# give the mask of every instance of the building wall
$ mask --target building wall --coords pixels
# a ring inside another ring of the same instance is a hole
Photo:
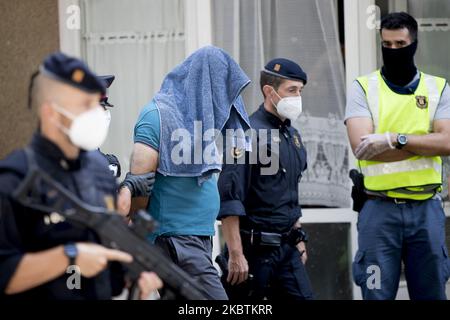
[[[0,7],[0,131],[0,159],[13,150],[25,144],[29,139],[37,124],[36,114],[29,111],[27,106],[29,77],[47,54],[59,49],[58,11],[57,0],[22,0],[18,1],[8,0],[0,0]]]

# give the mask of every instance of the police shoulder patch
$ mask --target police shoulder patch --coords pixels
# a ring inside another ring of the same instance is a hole
[[[301,147],[301,143],[299,137],[296,135],[294,135],[294,139],[293,137],[295,145],[299,148]]]

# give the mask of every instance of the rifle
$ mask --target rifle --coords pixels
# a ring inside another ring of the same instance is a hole
[[[131,278],[137,280],[142,271],[153,271],[162,279],[167,295],[173,298],[178,297],[189,300],[207,300],[196,282],[184,271],[175,264],[156,246],[149,243],[147,237],[154,227],[154,220],[143,209],[137,213],[132,225],[128,226],[124,221],[122,216],[116,212],[106,210],[105,208],[92,206],[84,203],[68,190],[40,169],[33,168],[14,192],[13,197],[24,206],[39,211],[50,213],[56,212],[69,222],[93,230],[99,237],[103,246],[126,252],[133,256],[133,262],[127,265]],[[47,191],[45,195],[55,203],[51,205],[42,203],[42,195],[39,191],[44,186]]]

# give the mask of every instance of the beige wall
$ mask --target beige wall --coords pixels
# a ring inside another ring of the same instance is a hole
[[[57,0],[0,0],[0,159],[11,151],[26,144],[35,128],[37,122],[35,114],[28,109],[27,104],[28,87],[30,75],[36,70],[43,58],[49,53],[59,49],[58,14]]]

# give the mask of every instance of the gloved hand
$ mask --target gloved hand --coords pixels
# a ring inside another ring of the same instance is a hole
[[[132,174],[128,172],[124,180],[120,185],[120,188],[127,187],[130,191],[133,197],[149,197],[151,194],[155,180],[155,172],[151,172],[146,174],[136,175]]]
[[[355,155],[357,159],[362,160],[369,160],[373,157],[386,151],[390,149],[395,149],[391,141],[391,136],[389,132],[382,134],[371,134],[361,137],[361,143],[357,147],[355,151]]]

